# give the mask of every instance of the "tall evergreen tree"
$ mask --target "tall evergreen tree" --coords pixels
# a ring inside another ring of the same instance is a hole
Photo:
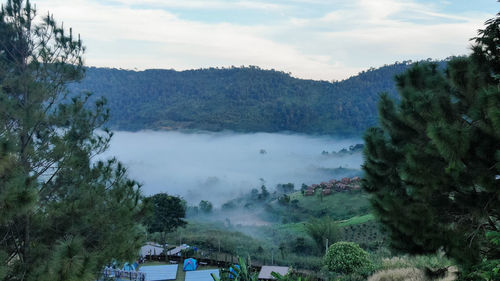
[[[166,193],[159,193],[147,198],[151,202],[152,208],[152,212],[146,219],[146,223],[149,232],[164,232],[166,233],[174,231],[177,227],[183,227],[188,223],[184,220],[186,211],[186,203],[179,197],[169,195]]]
[[[95,131],[106,121],[108,114],[101,99],[90,110],[85,105],[90,95],[69,95],[65,84],[81,79],[84,75],[82,56],[84,48],[80,39],[57,24],[51,14],[40,19],[28,0],[8,0],[0,12],[0,280],[94,280],[103,265],[114,258],[120,260],[133,258],[142,239],[143,229],[137,222],[142,214],[141,197],[137,183],[127,178],[125,169],[115,160],[98,161],[93,158],[107,148],[112,133],[105,130],[100,133]]]
[[[383,94],[379,103],[380,127],[368,129],[365,136],[364,189],[373,194],[372,203],[378,217],[390,234],[392,247],[411,253],[429,253],[442,249],[467,269],[485,259],[500,259],[500,249],[486,237],[500,230],[500,74],[499,70],[500,62],[500,14],[495,18],[486,22],[486,29],[480,31],[470,56],[452,59],[443,73],[432,63],[418,64],[405,73],[395,77],[401,98],[400,103],[396,103]]]

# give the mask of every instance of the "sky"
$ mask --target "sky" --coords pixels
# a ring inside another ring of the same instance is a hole
[[[247,66],[252,65],[286,72],[297,78],[333,81],[347,78],[369,68],[406,60],[443,59],[451,56],[468,54],[472,38],[485,22],[499,11],[500,3],[494,0],[281,0],[32,0],[41,15],[51,12],[57,21],[79,33],[87,48],[84,60],[88,66],[119,68],[138,70],[156,68],[182,70],[215,67]]]

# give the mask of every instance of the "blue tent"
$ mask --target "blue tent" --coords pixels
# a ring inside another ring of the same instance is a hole
[[[234,269],[233,269],[232,265],[229,269],[230,273],[232,273],[232,274],[230,274],[229,273],[229,278],[232,279],[238,276],[239,272],[241,269],[239,265],[237,264],[234,266],[239,270],[237,271]],[[233,274],[234,274],[234,276],[232,275]]]
[[[136,268],[135,263],[133,264],[125,263],[122,269],[124,271],[136,271],[136,270],[137,266]]]
[[[184,260],[184,264],[183,269],[185,271],[195,271],[197,268],[197,261],[195,259],[191,258]]]

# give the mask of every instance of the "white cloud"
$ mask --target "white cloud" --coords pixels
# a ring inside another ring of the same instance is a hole
[[[439,58],[466,53],[469,40],[489,15],[475,14],[470,16],[445,14],[432,5],[425,5],[412,1],[382,0],[337,1],[330,12],[324,11],[322,17],[283,17],[284,12],[295,8],[295,15],[300,15],[299,6],[292,8],[290,2],[305,2],[313,6],[317,1],[287,1],[287,5],[268,2],[234,1],[227,7],[227,1],[115,0],[119,5],[104,4],[88,0],[72,0],[70,4],[62,0],[39,0],[38,6],[53,13],[56,18],[80,33],[88,48],[86,60],[89,65],[129,68],[164,68],[185,69],[216,66],[257,65],[264,68],[272,68],[289,72],[298,77],[328,80],[344,78],[370,66],[378,66],[398,60]],[[245,25],[232,22],[207,22],[185,19],[167,8],[173,6],[197,9],[209,13],[215,9],[239,8],[244,9],[260,9],[273,12],[274,20]],[[414,19],[425,20],[424,24]]]
[[[274,10],[286,8],[286,5],[257,1],[240,1],[204,0],[181,0],[183,1],[175,0],[114,0],[114,3],[130,6],[136,6],[162,8],[172,8],[193,9],[212,10],[216,9],[218,10],[245,9],[268,10]]]

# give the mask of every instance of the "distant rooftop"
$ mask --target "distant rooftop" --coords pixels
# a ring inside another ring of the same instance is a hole
[[[286,275],[289,271],[289,267],[277,266],[262,266],[261,270],[258,276],[258,279],[269,279],[274,280],[277,278],[272,277],[271,274],[273,271],[282,275]]]
[[[144,266],[140,267],[139,271],[144,272],[146,276],[146,281],[152,281],[175,280],[177,276],[177,273],[178,265],[157,265],[153,266]]]
[[[217,269],[211,269],[209,270],[186,271],[185,281],[213,281],[213,278],[211,277],[211,273],[215,274],[215,276],[219,277],[219,270]]]
[[[145,257],[151,255],[155,256],[158,255],[162,254],[164,250],[164,248],[158,245],[154,245],[149,244],[142,246],[140,250],[140,255],[141,257]]]

